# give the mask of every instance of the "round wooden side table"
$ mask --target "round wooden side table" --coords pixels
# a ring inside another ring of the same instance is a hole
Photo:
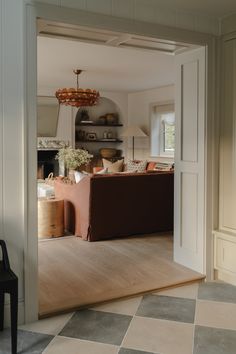
[[[64,200],[56,198],[38,198],[38,238],[48,238],[59,237],[64,235]]]

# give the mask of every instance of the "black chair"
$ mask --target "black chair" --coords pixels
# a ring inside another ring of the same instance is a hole
[[[2,261],[0,261],[0,331],[3,331],[4,325],[4,303],[5,293],[10,293],[11,320],[11,334],[12,354],[17,354],[17,327],[18,305],[18,279],[17,277],[10,268],[10,265],[6,245],[4,241],[0,239],[0,246],[2,250]]]

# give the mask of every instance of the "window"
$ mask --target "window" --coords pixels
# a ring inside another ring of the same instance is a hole
[[[175,116],[174,112],[167,112],[169,113],[164,113],[160,114],[161,124],[161,140],[160,138],[161,143],[160,150],[160,154],[163,154],[174,155],[175,141]]]
[[[174,104],[169,104],[167,105],[162,105],[154,106],[153,108],[151,120],[151,156],[168,156],[173,157],[175,148],[175,119]]]

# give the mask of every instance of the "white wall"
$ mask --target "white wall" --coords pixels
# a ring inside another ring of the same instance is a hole
[[[229,31],[230,41],[228,35],[224,36],[222,40],[222,54],[221,73],[222,77],[221,90],[221,111],[220,134],[220,167],[219,190],[220,197],[219,200],[219,226],[215,233],[215,252],[214,263],[217,278],[224,281],[229,282],[236,285],[236,205],[236,115],[236,103],[235,99],[236,95],[236,26],[235,20],[236,16],[229,17],[229,22],[223,20],[223,30],[226,35]],[[234,17],[234,22],[231,21]]]
[[[236,31],[236,14],[233,14],[226,17],[223,17],[221,20],[220,26],[221,32],[222,35],[227,34],[229,34]]]
[[[154,89],[131,93],[128,94],[128,125],[135,124],[140,126],[148,136],[143,138],[135,138],[135,159],[145,159],[155,161],[172,161],[174,160],[169,158],[155,157],[151,157],[150,150],[150,125],[151,109],[153,104],[165,103],[170,101],[174,101],[174,85],[169,85],[171,86],[167,86]],[[131,140],[129,140],[127,152],[127,157],[130,158],[132,157],[132,144]]]
[[[66,106],[61,105],[60,107],[58,120],[57,133],[56,137],[48,138],[45,139],[52,140],[60,140],[69,141],[70,145],[74,144],[73,143],[73,136],[74,132],[73,127],[73,111],[72,107]],[[38,96],[44,96],[55,97],[55,93],[56,89],[54,90],[48,88],[44,88],[38,87]]]
[[[69,141],[70,145],[74,147],[74,141],[75,131],[74,127],[75,119],[77,111],[77,108],[73,108],[68,106],[61,105],[60,110],[58,124],[57,133],[56,137],[46,139],[51,140],[60,140]],[[128,94],[125,92],[114,92],[100,91],[100,96],[108,98],[112,100],[117,106],[119,110],[119,122],[125,126],[127,124],[128,114]],[[38,96],[48,96],[55,97],[55,92],[50,89],[38,87]],[[125,155],[126,147],[125,142],[124,144],[118,146],[116,144],[115,148],[122,149]],[[110,145],[106,143],[106,147],[114,147],[114,143]],[[96,150],[103,146],[99,144],[96,144]],[[119,129],[119,133],[121,132],[121,128],[116,128]]]
[[[105,97],[110,99],[119,107],[120,113],[120,118],[119,116],[120,121],[124,126],[127,124],[128,118],[128,94],[125,92],[114,92],[100,91],[100,93],[101,97]]]
[[[20,317],[23,318],[24,296],[24,262],[25,226],[25,210],[26,212],[25,195],[26,165],[24,145],[25,133],[26,135],[24,104],[25,100],[24,53],[24,7],[22,1],[16,1],[2,0],[0,3],[0,20],[1,24],[0,39],[0,142],[1,140],[0,149],[0,238],[6,240],[12,269],[15,271],[19,278],[19,287]]]
[[[127,124],[138,124],[148,135],[148,137],[142,138],[135,138],[135,158],[140,159],[145,159],[155,161],[173,161],[173,158],[161,157],[152,157],[150,151],[150,122],[151,108],[153,104],[165,103],[170,101],[174,101],[174,86],[171,85],[154,89],[131,93],[121,92],[110,92],[100,91],[101,97],[105,97],[111,99],[118,107],[120,111],[120,121],[124,126],[124,130]],[[58,125],[57,135],[54,139],[69,140],[71,145],[74,145],[74,131],[73,126],[77,109],[66,106],[61,106]],[[132,143],[131,139],[124,138],[122,146],[115,146],[118,148],[123,150],[123,155],[126,158],[132,158]],[[39,88],[38,91],[39,95],[53,96],[54,94],[51,89]],[[96,144],[97,149],[101,148],[102,146]],[[122,129],[118,131],[121,133]]]

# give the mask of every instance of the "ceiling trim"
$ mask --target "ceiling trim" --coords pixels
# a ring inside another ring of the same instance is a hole
[[[39,19],[38,22],[38,35],[42,36],[62,38],[96,44],[101,44],[109,46],[122,47],[141,50],[162,52],[166,54],[174,55],[177,53],[187,51],[196,48],[196,45],[180,42],[148,37],[127,33],[122,33],[113,31],[103,30],[86,26],[72,25]]]

